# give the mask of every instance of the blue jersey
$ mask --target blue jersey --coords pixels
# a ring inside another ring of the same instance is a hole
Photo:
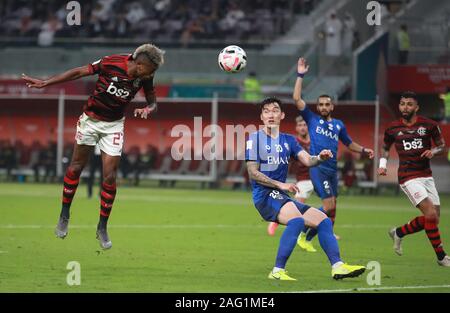
[[[333,153],[333,158],[319,164],[318,168],[328,173],[333,173],[337,172],[337,163],[338,141],[340,140],[343,144],[347,146],[351,144],[352,140],[349,136],[343,122],[337,119],[333,119],[330,121],[326,121],[320,116],[312,112],[309,108],[305,107],[303,111],[300,111],[300,114],[304,119],[308,126],[309,134],[311,139],[310,152],[311,155],[318,155],[322,150],[327,149]]]
[[[273,138],[269,136],[262,130],[260,130],[251,134],[246,143],[246,161],[254,161],[260,164],[259,170],[264,174],[270,178],[281,182],[285,182],[287,177],[288,171],[289,159],[292,157],[296,159],[299,152],[302,151],[302,148],[294,136],[280,132],[278,138]],[[268,190],[272,190],[274,189],[262,185],[252,180],[253,199],[256,204],[264,197]]]

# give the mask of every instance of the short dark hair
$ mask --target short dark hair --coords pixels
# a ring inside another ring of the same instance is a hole
[[[326,94],[323,94],[321,95],[316,99],[318,100],[320,98],[330,98],[332,101],[333,99],[330,95]]]
[[[411,91],[406,91],[401,94],[400,98],[411,98],[417,101],[418,100],[417,95],[415,92]]]
[[[265,105],[272,103],[277,103],[282,111],[283,111],[282,102],[279,98],[273,97],[269,97],[264,99],[258,104],[258,105],[261,111],[262,111]]]

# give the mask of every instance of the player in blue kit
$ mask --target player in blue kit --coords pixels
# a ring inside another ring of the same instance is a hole
[[[287,280],[297,280],[287,275],[285,268],[287,261],[296,245],[298,236],[305,226],[317,229],[320,244],[327,256],[332,266],[332,278],[337,279],[359,276],[365,271],[365,267],[349,265],[342,262],[338,245],[333,233],[331,220],[321,211],[293,199],[286,193],[299,191],[295,184],[286,183],[289,161],[291,157],[297,159],[307,166],[315,166],[333,157],[332,153],[326,149],[313,156],[301,148],[294,136],[279,132],[279,126],[285,115],[282,109],[280,100],[275,98],[268,98],[261,102],[261,112],[260,117],[264,125],[264,128],[250,135],[246,143],[246,157],[247,167],[252,186],[253,202],[259,213],[266,221],[275,222],[286,226],[281,238],[274,268],[269,274],[268,279]]]
[[[310,151],[311,154],[316,154],[323,149],[330,149],[333,154],[333,157],[314,168],[310,168],[310,176],[317,194],[322,199],[323,209],[330,218],[334,226],[336,211],[336,199],[338,195],[338,187],[337,164],[338,144],[340,140],[350,151],[366,155],[371,159],[375,156],[372,149],[365,148],[357,143],[353,142],[348,134],[344,123],[340,120],[332,118],[331,114],[334,109],[331,97],[327,95],[320,95],[317,102],[317,110],[319,114],[313,113],[306,105],[301,96],[303,77],[308,71],[309,67],[303,57],[298,60],[297,77],[293,94],[293,98],[301,115],[307,123],[311,140]],[[317,232],[311,229],[306,236],[301,235],[299,241],[299,245],[302,245],[302,241],[310,242]]]

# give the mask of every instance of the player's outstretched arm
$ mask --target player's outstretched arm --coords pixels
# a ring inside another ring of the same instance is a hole
[[[287,183],[283,183],[279,181],[274,180],[270,178],[261,172],[259,170],[259,163],[254,161],[247,161],[247,168],[250,179],[262,185],[273,188],[278,189],[289,192],[299,192],[298,187],[294,184]]]
[[[294,89],[293,95],[293,99],[295,102],[298,110],[303,111],[306,105],[304,101],[303,101],[301,97],[303,80],[304,75],[308,72],[310,66],[306,64],[306,60],[304,58],[300,58],[298,61],[297,68],[297,77]]]
[[[298,157],[299,161],[303,163],[304,165],[308,167],[312,167],[316,166],[320,163],[329,159],[333,157],[332,151],[328,150],[323,150],[316,156],[311,156],[307,151],[303,150],[298,153]]]
[[[348,147],[350,151],[366,155],[371,159],[375,158],[374,157],[374,151],[371,149],[366,148],[354,142],[352,142],[352,143],[348,145]]]
[[[25,74],[22,74],[22,78],[26,83],[27,87],[32,88],[43,88],[52,85],[78,79],[82,77],[92,75],[89,69],[89,66],[81,66],[83,67],[78,67],[67,71],[61,74],[59,74],[45,80],[30,77]]]

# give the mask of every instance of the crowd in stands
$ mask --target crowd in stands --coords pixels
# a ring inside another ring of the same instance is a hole
[[[19,37],[36,37],[41,46],[52,45],[54,37],[119,38],[151,39],[155,41],[178,41],[185,47],[193,40],[201,39],[230,40],[245,40],[251,35],[252,39],[268,40],[287,31],[294,15],[299,14],[307,14],[320,0],[260,0],[248,1],[226,0],[136,0],[132,1],[120,0],[80,0],[81,10],[81,26],[68,25],[66,19],[69,12],[66,8],[66,1],[62,2],[57,0],[1,0],[0,5],[0,36]]]

